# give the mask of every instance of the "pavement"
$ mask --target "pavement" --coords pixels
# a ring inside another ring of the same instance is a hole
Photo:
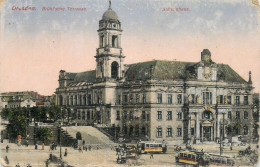
[[[58,157],[60,156],[60,147],[57,147],[57,150],[50,151],[49,146],[45,146],[43,151],[41,150],[41,146],[37,147],[40,149],[35,150],[33,145],[25,146],[18,146],[13,143],[1,143],[1,153],[0,151],[1,158],[1,162],[2,166],[15,166],[18,162],[21,167],[25,167],[29,162],[32,167],[38,167],[45,166],[45,162],[49,157],[49,155],[52,151],[52,154]],[[97,150],[94,144],[91,151],[82,151],[76,150],[70,147],[65,147],[61,147],[62,151],[62,160],[66,162],[70,165],[77,167],[90,166],[124,166],[124,165],[116,163],[117,156],[115,151],[111,149],[113,146],[108,147],[104,147]],[[150,154],[142,154],[138,162],[140,166],[177,166],[175,163],[175,152],[173,146],[168,146],[167,154],[154,154],[154,158],[150,160]],[[218,154],[219,152],[219,144],[198,144],[191,147],[198,149],[202,149],[207,152]],[[237,156],[238,150],[246,148],[246,146],[234,146],[231,151],[229,147],[224,147],[224,154],[235,156]],[[9,160],[9,165],[5,164],[4,159],[5,156],[7,156]],[[64,157],[64,152],[65,148],[69,149],[67,157]],[[8,154],[5,149],[7,144],[9,145],[9,149]],[[55,164],[50,164],[49,167],[53,167],[58,166]],[[179,145],[183,148],[185,148],[184,145]],[[250,146],[254,149],[254,144]]]

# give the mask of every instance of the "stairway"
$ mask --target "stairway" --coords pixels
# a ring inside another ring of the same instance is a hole
[[[86,144],[94,144],[105,145],[109,145],[114,144],[114,142],[110,140],[110,138],[103,133],[99,131],[99,130],[94,127],[90,126],[70,126],[66,127],[62,127],[62,131],[64,131],[68,133],[71,137],[76,138],[76,133],[79,132],[81,133],[82,139],[83,140],[85,140]]]

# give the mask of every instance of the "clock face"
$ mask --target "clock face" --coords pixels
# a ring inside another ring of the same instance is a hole
[[[212,70],[211,67],[204,67],[204,71],[203,72],[204,76],[206,79],[210,78],[212,74]]]

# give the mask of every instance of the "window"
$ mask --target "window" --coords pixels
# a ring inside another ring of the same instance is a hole
[[[122,96],[118,95],[118,104],[121,104],[121,97]]]
[[[246,111],[244,111],[244,119],[248,119],[248,112]]]
[[[172,111],[167,111],[167,120],[172,120]]]
[[[100,36],[100,46],[101,48],[104,47],[104,36],[102,36],[104,35]]]
[[[82,105],[82,95],[79,95],[79,105]]]
[[[162,119],[162,111],[157,111],[157,119],[160,120]]]
[[[135,130],[135,135],[138,136],[139,136],[139,127],[140,126],[136,125]]]
[[[76,95],[74,96],[75,104],[73,105],[78,105],[78,96]]]
[[[232,112],[230,110],[228,113],[228,119],[232,119]]]
[[[177,119],[182,119],[182,114],[183,113],[179,112],[177,114]]]
[[[143,126],[141,130],[143,136],[147,135],[146,134],[146,128]]]
[[[244,105],[248,105],[248,96],[244,96]]]
[[[178,104],[182,104],[182,96],[183,95],[179,94],[177,96],[177,102]]]
[[[139,94],[136,94],[136,103],[139,103],[140,101],[140,99]]]
[[[232,100],[231,96],[227,96],[227,104],[232,104]]]
[[[236,96],[236,104],[239,105],[240,103],[240,96]]]
[[[89,94],[88,97],[88,104],[91,105],[92,103],[91,94]]]
[[[191,104],[195,104],[195,94],[191,94]]]
[[[203,104],[212,104],[212,93],[210,92],[203,92]]]
[[[117,36],[113,35],[112,38],[112,47],[117,47]]]
[[[224,104],[224,102],[223,95],[219,95],[219,104]]]
[[[127,95],[124,95],[124,102],[127,103],[128,102],[128,98]]]
[[[83,111],[82,114],[82,119],[85,120],[85,111]]]
[[[194,128],[191,128],[191,134],[192,136],[196,133],[195,132]]]
[[[107,118],[109,119],[111,114],[110,113],[109,109],[107,112]]]
[[[111,77],[113,78],[117,78],[118,76],[118,68],[119,66],[117,62],[115,60],[111,65]]]
[[[172,104],[172,94],[168,94],[168,99],[167,97],[168,101],[168,104]]]
[[[129,101],[132,105],[133,101],[133,94],[130,94],[130,98]]]
[[[86,95],[84,95],[83,98],[83,105],[86,105]]]
[[[162,94],[158,93],[160,94],[157,94],[157,102],[158,104],[162,104]]]
[[[167,136],[170,137],[172,136],[172,128],[170,127],[171,128],[167,128]]]
[[[67,96],[67,105],[69,105],[69,96]]]
[[[142,119],[145,120],[146,118],[146,112],[144,111],[142,111]]]
[[[246,126],[244,126],[243,130],[244,128],[244,135],[248,135],[248,127]]]
[[[206,119],[210,119],[211,113],[210,111],[204,111],[202,115],[202,118]]]
[[[90,111],[87,111],[87,120],[90,120]]]
[[[71,105],[75,104],[73,102],[73,96],[70,96],[70,105]]]
[[[158,127],[160,128],[157,128],[157,137],[162,137],[162,128]]]
[[[240,111],[236,111],[236,119],[240,119]]]
[[[78,118],[80,121],[81,118],[81,114],[79,110],[78,112]]]
[[[146,102],[146,94],[143,94],[143,104],[147,103]]]
[[[133,111],[130,111],[130,120],[133,120]]]
[[[127,111],[124,111],[124,119],[127,119]]]
[[[177,128],[177,136],[182,136],[182,128]]]
[[[116,120],[120,120],[120,111],[117,111],[117,115]]]

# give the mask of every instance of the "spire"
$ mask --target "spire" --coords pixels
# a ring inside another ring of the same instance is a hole
[[[109,0],[109,8],[111,8],[111,0]]]
[[[251,84],[252,84],[251,73],[251,71],[249,71],[249,78],[248,83]]]

